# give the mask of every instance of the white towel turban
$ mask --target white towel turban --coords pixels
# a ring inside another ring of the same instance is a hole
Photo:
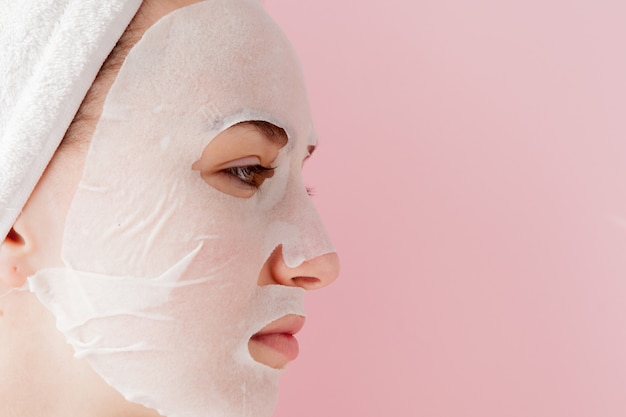
[[[141,4],[141,0],[0,0],[0,237],[5,238],[52,157],[106,57],[111,51]]]

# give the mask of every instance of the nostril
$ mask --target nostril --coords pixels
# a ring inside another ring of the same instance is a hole
[[[7,238],[15,243],[15,244],[22,245],[25,243],[23,238],[20,234],[16,232],[14,228],[11,228],[7,236]]]
[[[321,280],[317,278],[313,277],[301,276],[296,276],[298,277],[293,277],[292,280],[296,286],[303,287],[301,288],[308,289],[313,289],[317,288],[321,286]]]

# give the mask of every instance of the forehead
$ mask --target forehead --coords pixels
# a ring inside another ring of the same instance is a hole
[[[264,11],[257,0],[234,2],[230,0],[214,0],[185,7],[166,16],[147,31],[143,38],[131,51],[122,68],[127,76],[113,87],[120,89],[140,89],[141,93],[129,107],[137,107],[146,102],[152,103],[154,110],[181,110],[181,102],[186,112],[192,111],[202,119],[209,130],[218,131],[243,121],[263,120],[285,129],[290,138],[298,137],[307,145],[314,144],[315,138],[302,71],[292,48],[282,32]]]

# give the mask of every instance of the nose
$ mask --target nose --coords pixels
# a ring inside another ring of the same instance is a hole
[[[324,254],[303,262],[299,265],[292,268],[287,266],[284,260],[282,252],[282,245],[279,245],[271,254],[261,269],[258,280],[258,286],[271,285],[283,285],[287,286],[300,287],[306,290],[310,290],[319,289],[329,285],[338,278],[340,266],[338,255],[334,252]]]

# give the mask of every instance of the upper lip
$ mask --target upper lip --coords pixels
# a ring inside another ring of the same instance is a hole
[[[300,331],[304,325],[305,321],[305,317],[293,314],[289,314],[281,318],[270,323],[264,327],[258,332],[252,336],[260,336],[272,334],[286,334],[293,335]]]

